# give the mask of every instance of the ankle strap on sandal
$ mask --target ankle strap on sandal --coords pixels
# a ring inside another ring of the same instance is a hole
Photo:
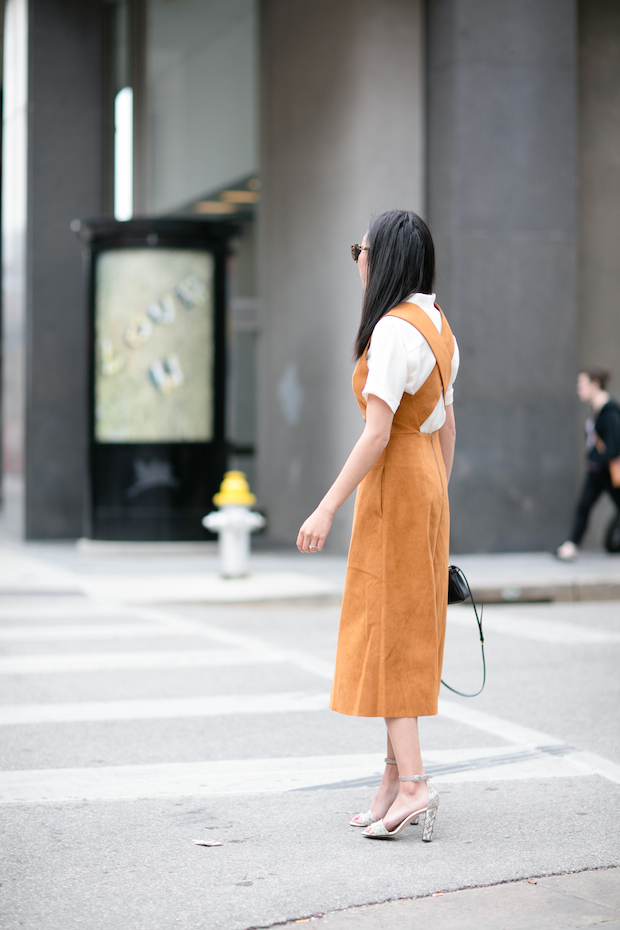
[[[384,760],[385,763],[390,764],[396,765],[397,764],[397,760],[386,757]]]
[[[427,775],[418,775],[414,776],[399,776],[399,781],[411,781],[415,782],[428,781],[431,776]]]

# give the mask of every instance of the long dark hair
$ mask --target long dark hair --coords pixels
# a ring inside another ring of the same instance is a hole
[[[376,324],[383,316],[413,293],[432,293],[435,279],[435,258],[433,241],[428,227],[418,215],[411,211],[394,210],[381,214],[371,221],[367,235],[368,249],[368,275],[362,309],[361,320],[355,343],[354,358],[359,359],[364,352]]]

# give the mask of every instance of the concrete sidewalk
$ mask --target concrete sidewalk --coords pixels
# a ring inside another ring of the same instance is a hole
[[[479,601],[493,603],[499,602],[620,600],[620,555],[614,555],[604,552],[584,552],[573,562],[562,562],[550,553],[537,552],[533,553],[511,553],[452,556],[451,561],[461,567],[468,578],[474,595]]]
[[[416,899],[403,899],[385,903],[354,908],[320,916],[320,930],[409,930],[414,927],[418,930],[543,930],[568,930],[574,928],[599,928],[606,930],[620,930],[620,869],[614,868],[539,878],[481,888],[468,889]],[[306,923],[319,925],[319,915],[278,925],[289,929]]]
[[[70,594],[128,603],[244,603],[309,599],[338,602],[342,596],[346,569],[346,557],[326,553],[306,557],[295,550],[257,551],[251,557],[251,574],[247,578],[231,580],[219,578],[217,551],[213,544],[130,544],[20,543],[4,540],[0,545],[0,594]],[[586,551],[573,563],[561,563],[548,552],[523,553],[453,555],[450,560],[464,570],[477,601],[490,603],[513,602],[611,600],[620,599],[620,555]]]

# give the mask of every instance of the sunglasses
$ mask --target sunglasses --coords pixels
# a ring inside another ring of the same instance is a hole
[[[370,247],[365,247],[359,244],[351,245],[351,252],[353,260],[357,263],[359,258],[362,251],[366,250]]]

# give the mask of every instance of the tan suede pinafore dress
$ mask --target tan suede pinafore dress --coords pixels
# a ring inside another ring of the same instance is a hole
[[[389,312],[417,328],[432,348],[437,364],[416,395],[404,394],[394,417],[389,443],[357,490],[330,708],[340,713],[358,716],[410,717],[436,714],[442,667],[447,605],[449,538],[449,508],[445,467],[437,434],[420,433],[420,429],[448,388],[455,340],[443,313],[441,335],[428,315],[418,306],[405,302]],[[353,374],[353,389],[364,417],[366,406],[362,393],[367,377],[366,349]]]

